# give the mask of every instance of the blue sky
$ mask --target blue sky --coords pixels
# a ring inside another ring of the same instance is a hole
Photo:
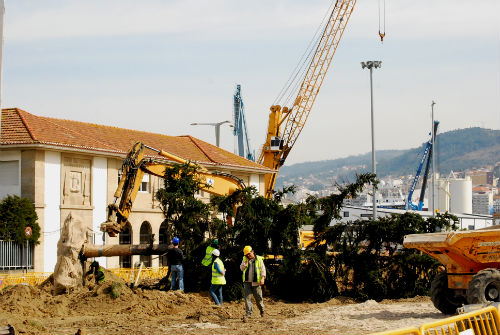
[[[2,100],[3,107],[18,107],[34,114],[175,135],[189,134],[215,144],[214,128],[209,126],[190,126],[194,122],[217,122],[232,119],[232,98],[236,84],[241,84],[251,144],[257,153],[265,138],[268,110],[299,60],[330,5],[331,0],[210,0],[142,0],[100,0],[5,0]],[[330,159],[365,153],[371,151],[369,71],[361,69],[360,61],[382,60],[382,68],[374,71],[375,141],[377,149],[408,149],[427,141],[431,123],[431,101],[437,101],[433,112],[443,131],[476,126],[500,129],[500,2],[496,0],[469,1],[461,0],[386,0],[386,35],[383,45],[378,36],[378,0],[358,0],[355,8],[310,116],[287,161],[287,165],[300,162]],[[233,152],[234,143],[231,128],[223,126],[221,130],[221,147]]]

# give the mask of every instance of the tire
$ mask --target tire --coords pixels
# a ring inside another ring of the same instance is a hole
[[[488,268],[480,271],[474,276],[469,284],[467,295],[467,300],[469,304],[482,304],[490,302],[500,302],[500,271],[492,268]]]
[[[435,307],[439,310],[444,314],[451,315],[456,313],[457,308],[461,307],[466,301],[465,297],[461,295],[456,295],[454,290],[448,288],[448,284],[447,273],[444,271],[437,274],[433,280],[431,284],[431,289],[430,291],[431,299]]]

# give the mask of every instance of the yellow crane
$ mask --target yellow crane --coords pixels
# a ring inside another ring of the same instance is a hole
[[[288,155],[304,126],[317,96],[338,45],[354,8],[357,0],[337,0],[326,23],[313,55],[294,101],[291,107],[281,106],[277,104],[270,107],[270,111],[266,141],[262,148],[258,162],[263,165],[276,171],[265,176],[266,197],[270,198],[272,196],[279,168],[283,165]]]

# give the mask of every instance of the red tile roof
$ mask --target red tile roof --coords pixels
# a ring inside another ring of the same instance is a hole
[[[103,152],[126,155],[134,143],[141,142],[149,146],[166,151],[179,157],[205,165],[217,165],[230,167],[260,170],[266,172],[271,171],[261,165],[188,135],[184,136],[171,136],[108,126],[61,119],[37,116],[17,108],[2,109],[1,136],[0,145],[24,145],[39,144]]]

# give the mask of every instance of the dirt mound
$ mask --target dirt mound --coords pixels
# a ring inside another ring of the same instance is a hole
[[[349,298],[339,297],[324,303],[307,303],[291,304],[265,297],[266,315],[263,319],[258,314],[244,323],[242,319],[245,310],[243,301],[235,302],[225,302],[223,307],[215,306],[207,292],[185,294],[178,291],[163,291],[138,288],[132,289],[121,279],[106,271],[105,283],[95,284],[92,275],[87,277],[87,286],[76,288],[60,295],[53,295],[54,287],[50,279],[36,287],[17,285],[0,291],[0,325],[12,324],[18,332],[23,331],[25,335],[74,334],[80,329],[85,334],[107,335],[112,334],[157,334],[174,333],[231,334],[248,335],[258,333],[270,333],[351,334],[367,334],[376,331],[399,328],[407,322],[399,318],[406,318],[416,325],[423,320],[432,320],[441,315],[433,307],[428,297],[396,300],[385,300],[379,303],[372,300],[358,303]]]

